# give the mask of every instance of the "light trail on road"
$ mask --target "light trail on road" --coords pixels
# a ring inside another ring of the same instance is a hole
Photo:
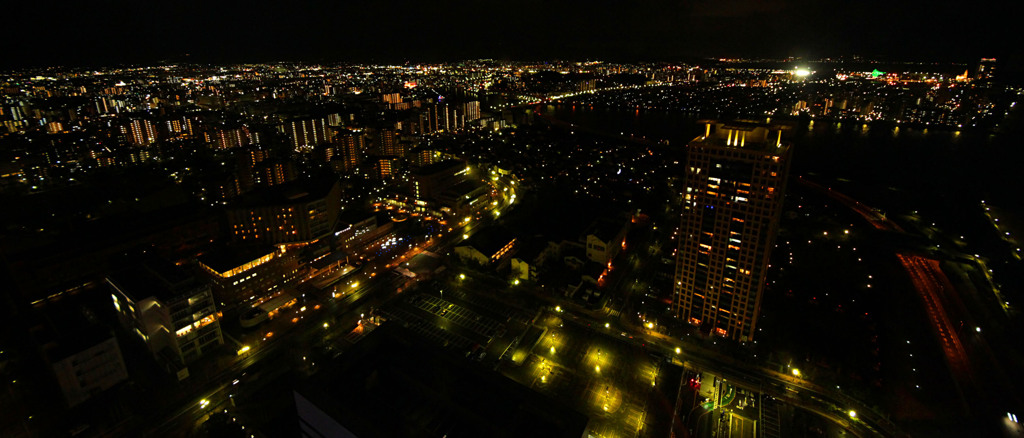
[[[838,201],[860,215],[873,226],[877,229],[885,231],[905,232],[902,228],[875,210],[851,198],[844,194],[805,179],[801,176],[797,180],[806,186],[817,190]]]
[[[942,290],[949,282],[940,270],[938,261],[915,255],[897,254],[898,259],[909,275],[915,289],[923,301],[927,315],[938,337],[947,361],[953,373],[960,395],[964,396],[965,383],[973,387],[973,380],[967,355],[958,336],[957,331],[942,303],[940,295]]]

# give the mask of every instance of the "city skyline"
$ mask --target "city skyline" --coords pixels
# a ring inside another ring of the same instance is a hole
[[[12,7],[7,32],[24,39],[9,46],[1,65],[5,68],[74,65],[89,66],[193,62],[210,63],[292,61],[323,62],[437,62],[479,58],[514,59],[589,59],[673,61],[717,57],[821,58],[857,55],[872,58],[973,62],[979,57],[999,57],[1011,73],[1021,70],[1012,23],[1013,11],[1007,2],[979,2],[966,7],[952,1],[927,4],[737,0],[677,3],[661,0],[628,6],[611,3],[455,2],[444,6],[390,1],[356,4],[325,2],[285,5],[268,1],[250,2],[243,9],[230,2],[146,3],[115,1],[99,5],[73,3],[51,10],[23,1]]]
[[[0,73],[0,383],[0,435],[18,438],[61,436],[240,436],[481,437],[545,436],[732,438],[942,436],[1020,436],[1021,365],[1024,208],[1018,188],[1024,89],[1013,84],[1000,60],[978,56],[961,62],[775,59],[763,56],[677,62],[641,62],[478,59],[447,63],[185,63],[121,67],[21,69]]]

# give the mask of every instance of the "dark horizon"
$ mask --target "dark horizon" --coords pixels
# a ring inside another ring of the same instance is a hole
[[[1021,70],[1021,57],[1016,53],[1009,5],[983,1],[968,10],[950,2],[910,5],[875,2],[823,4],[802,0],[735,0],[678,4],[662,0],[627,7],[609,2],[550,4],[531,0],[509,3],[455,1],[443,7],[388,1],[357,5],[326,2],[291,6],[262,0],[239,5],[223,2],[138,3],[114,0],[100,7],[87,3],[63,5],[52,10],[28,4],[15,4],[9,16],[18,18],[8,24],[8,34],[22,37],[8,48],[0,66],[7,68],[157,64],[162,61],[211,63],[266,62],[442,62],[481,58],[527,60],[552,59],[630,61],[674,61],[717,57],[813,58],[861,55],[866,58],[972,63],[983,57],[998,57],[1006,72]]]

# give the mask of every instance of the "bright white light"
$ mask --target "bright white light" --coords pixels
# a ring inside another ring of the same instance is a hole
[[[795,71],[795,75],[799,77],[805,77],[810,75],[811,73],[809,70],[805,69],[798,69]]]

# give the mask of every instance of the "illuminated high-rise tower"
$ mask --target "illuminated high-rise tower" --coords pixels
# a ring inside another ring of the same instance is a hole
[[[977,71],[977,79],[984,80],[988,80],[993,78],[995,72],[996,62],[997,62],[996,58],[981,58],[979,64]]]
[[[326,118],[314,118],[312,119],[298,119],[287,122],[280,127],[281,131],[289,138],[295,151],[298,151],[328,142],[327,130],[328,124]]]
[[[723,122],[705,121],[705,134],[688,143],[683,206],[676,268],[673,309],[678,318],[710,330],[713,334],[741,341],[750,341],[756,328],[770,254],[778,228],[791,152],[789,144],[782,142],[781,135],[786,126],[747,122]]]
[[[134,119],[127,125],[121,126],[121,133],[125,136],[129,143],[136,145],[143,146],[151,144],[155,142],[157,138],[156,129],[156,125],[148,120]]]

